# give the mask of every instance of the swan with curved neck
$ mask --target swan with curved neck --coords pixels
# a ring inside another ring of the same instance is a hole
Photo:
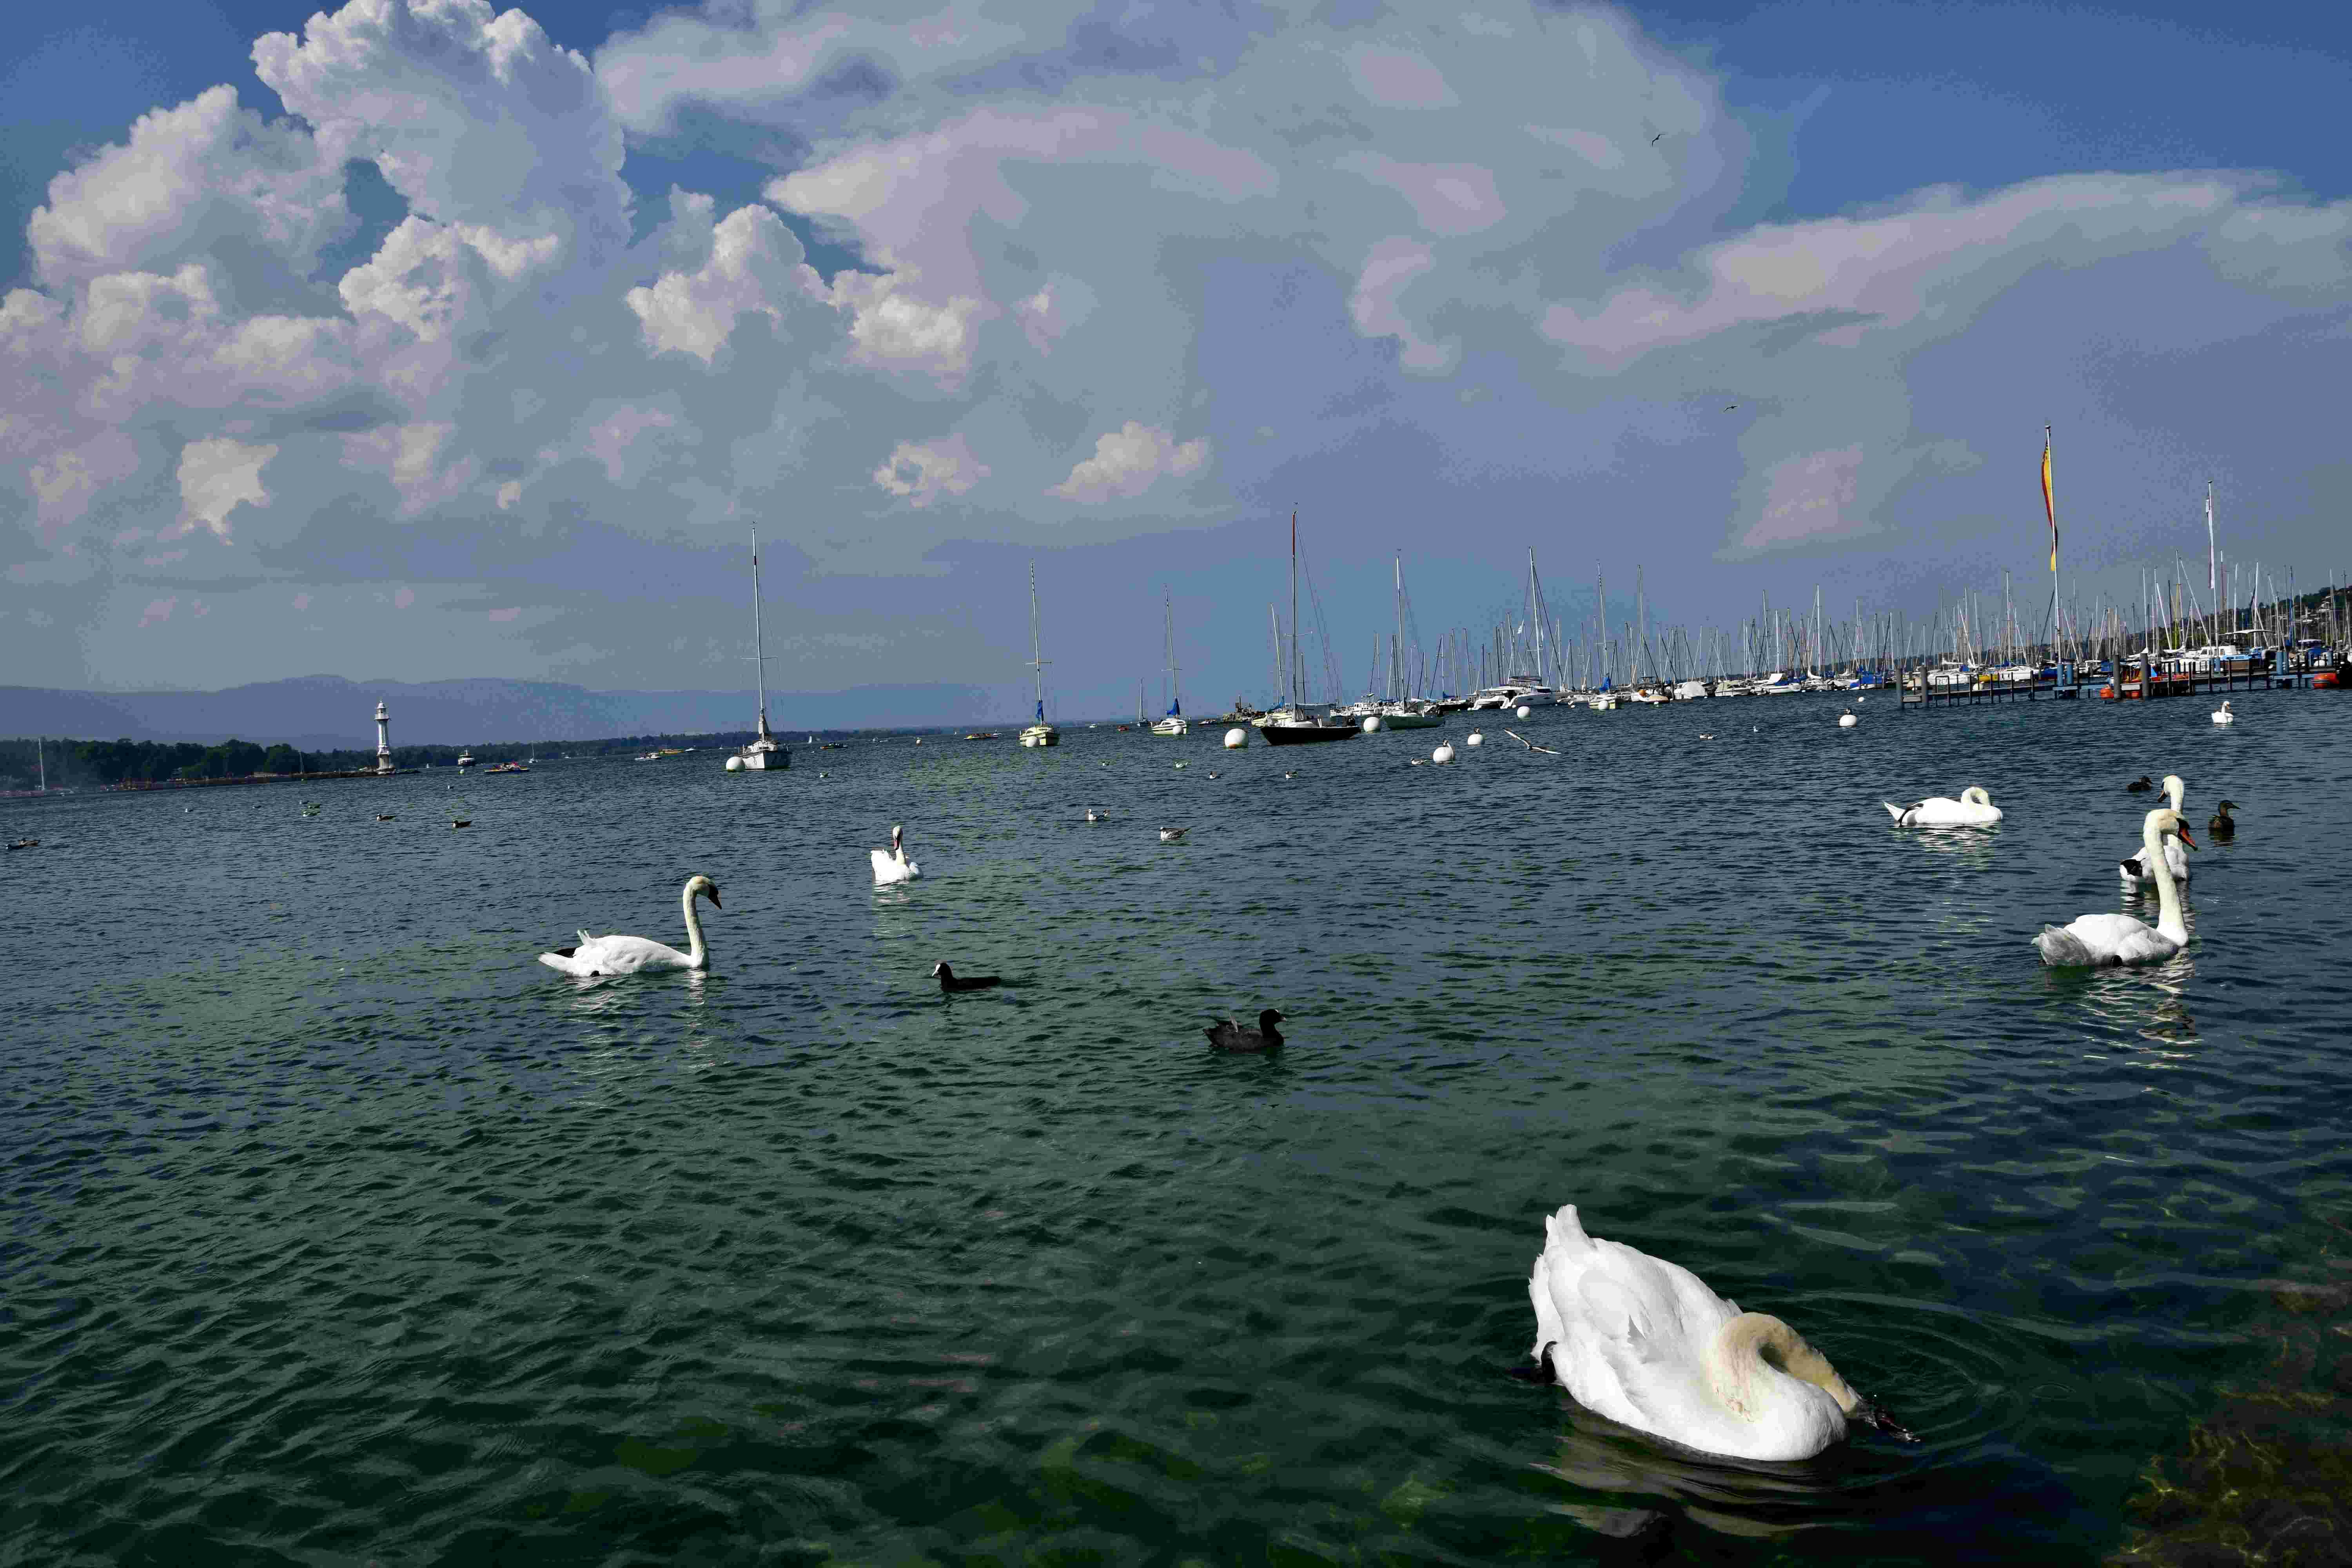
[[[2143,850],[2137,850],[2118,862],[2120,879],[2126,882],[2141,887],[2151,886],[2155,883]],[[2177,883],[2184,883],[2189,879],[2190,871],[2188,856],[2178,839],[2167,839],[2165,847],[2164,862]],[[2177,813],[2181,810],[2185,796],[2185,785],[2179,774],[2167,774],[2161,784],[2171,810]]]
[[[690,946],[685,952],[648,939],[626,935],[593,936],[584,929],[579,931],[579,944],[538,955],[541,963],[578,977],[631,974],[644,971],[680,969],[704,973],[709,968],[709,954],[695,903],[697,897],[708,898],[715,909],[721,907],[719,886],[707,876],[696,875],[686,881],[680,898]]]
[[[2159,901],[2159,919],[2155,928],[2120,913],[2084,914],[2063,927],[2047,926],[2032,940],[2045,966],[2133,965],[2162,962],[2179,952],[2189,940],[2178,887],[2166,862],[2167,840],[2176,838],[2191,849],[2197,847],[2179,813],[2167,807],[2149,812],[2144,821],[2142,858],[2153,873]]]
[[[1536,1360],[1583,1405],[1612,1421],[1704,1453],[1755,1461],[1807,1458],[1845,1436],[1849,1419],[1880,1426],[1906,1436],[1864,1400],[1786,1321],[1768,1314],[1742,1311],[1686,1269],[1621,1244],[1588,1237],[1572,1204],[1546,1218],[1547,1244],[1530,1272],[1529,1293],[1537,1320]]]
[[[1992,804],[1990,795],[1982,786],[1969,786],[1957,800],[1948,797],[1928,797],[1908,807],[1899,807],[1892,803],[1882,803],[1900,826],[1979,826],[1994,825],[2001,820],[2004,813]]]
[[[903,827],[894,825],[891,837],[891,848],[887,851],[878,849],[869,850],[874,883],[878,886],[919,879],[921,874],[919,867],[908,857],[903,843]]]

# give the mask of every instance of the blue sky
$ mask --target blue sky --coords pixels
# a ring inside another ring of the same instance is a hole
[[[2352,29],[2332,8],[2251,5],[2169,15],[2020,6],[1240,7],[1229,12],[930,0],[892,7],[527,8],[383,1],[326,15],[268,5],[96,4],[35,17],[0,85],[0,658],[23,684],[209,687],[282,674],[535,677],[644,690],[743,683],[745,524],[766,535],[773,683],[789,690],[924,680],[1020,686],[1034,557],[1059,706],[1106,712],[1158,686],[1160,595],[1171,594],[1194,707],[1267,686],[1265,621],[1294,503],[1351,689],[1388,616],[1388,561],[1402,550],[1422,629],[1486,626],[1513,602],[1529,545],[1568,623],[1581,629],[1605,571],[1615,617],[1640,566],[1658,621],[1730,628],[1765,597],[1927,614],[1964,589],[2048,594],[2034,470],[2042,423],[2055,423],[2069,596],[2134,598],[2140,572],[2201,552],[2204,482],[2215,479],[2230,557],[2310,583],[2340,555],[2352,474],[2334,454],[2352,295],[2352,155],[2334,124]]]

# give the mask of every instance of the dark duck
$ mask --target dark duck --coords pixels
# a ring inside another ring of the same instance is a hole
[[[956,976],[948,962],[936,963],[931,974],[938,979],[943,993],[963,992],[995,987],[1002,984],[1001,977],[993,975]]]
[[[2209,818],[2208,826],[2209,834],[2216,840],[2226,841],[2234,837],[2235,822],[2230,814],[2235,809],[2233,802],[2225,799],[2218,802],[2215,813]]]
[[[1223,1052],[1255,1054],[1279,1050],[1284,1044],[1284,1037],[1276,1026],[1286,1016],[1272,1007],[1259,1012],[1257,1029],[1246,1028],[1230,1018],[1203,1030],[1213,1049]]]

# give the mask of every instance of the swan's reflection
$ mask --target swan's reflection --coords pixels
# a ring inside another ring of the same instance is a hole
[[[1599,1533],[1619,1539],[1669,1531],[1685,1520],[1717,1534],[1754,1538],[1780,1538],[1836,1521],[1841,1465],[1832,1457],[1797,1462],[1759,1462],[1706,1457],[1674,1448],[1563,1400],[1570,1423],[1554,1458],[1533,1466],[1586,1493],[1604,1493],[1624,1500],[1559,1502],[1553,1508]]]
[[[1904,837],[1924,853],[1950,858],[1966,869],[1989,871],[1996,863],[1995,851],[1999,829],[1991,827],[1927,825],[1923,824],[1905,831]]]

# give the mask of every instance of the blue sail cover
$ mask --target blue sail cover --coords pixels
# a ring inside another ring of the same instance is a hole
[[[1038,699],[1035,705],[1035,721],[1041,724],[1045,721],[1042,699]]]
[[[1181,706],[1179,700],[1172,700],[1167,710],[1167,717],[1181,717]]]

